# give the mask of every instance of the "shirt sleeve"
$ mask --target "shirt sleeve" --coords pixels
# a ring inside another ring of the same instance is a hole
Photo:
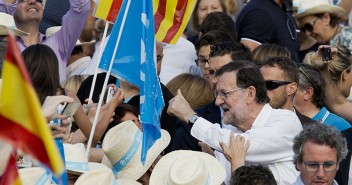
[[[0,0],[0,12],[3,12],[9,14],[13,16],[15,14],[18,1],[16,0],[16,2],[15,3],[10,5],[10,4],[5,3],[5,1],[4,0]]]
[[[271,18],[269,14],[265,11],[261,9],[255,9],[247,13],[243,20],[239,23],[238,28],[239,26],[239,39],[242,40],[242,39],[249,40],[253,40],[254,42],[261,43],[273,42],[274,26]]]
[[[302,129],[297,117],[292,116],[295,114],[283,114],[272,118],[265,126],[257,128],[253,128],[240,135],[243,136],[251,142],[247,153],[246,160],[247,162],[260,163],[268,163],[281,161],[292,160],[293,153],[292,149],[294,136],[299,133]],[[202,118],[198,118],[192,128],[191,133],[197,139],[206,143],[213,148],[223,153],[223,151],[218,142],[224,142],[228,147],[230,143],[230,137],[231,131],[227,129],[223,129],[217,124],[213,124]]]

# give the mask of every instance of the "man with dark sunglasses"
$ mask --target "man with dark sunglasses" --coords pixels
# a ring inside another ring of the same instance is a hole
[[[293,148],[294,154],[294,161],[296,168],[300,171],[300,175],[298,176],[296,182],[292,185],[308,185],[315,184],[334,185],[338,185],[334,178],[339,167],[340,162],[345,158],[348,152],[346,141],[342,136],[341,133],[334,128],[333,127],[329,127],[323,124],[315,124],[309,126],[305,129],[298,135],[295,137],[294,142]]]
[[[302,114],[295,109],[293,105],[293,101],[295,94],[297,90],[297,85],[299,80],[299,76],[298,69],[295,63],[290,58],[284,57],[273,57],[265,61],[260,69],[262,74],[264,78],[267,89],[267,93],[270,99],[269,103],[273,108],[280,109],[286,109],[295,112],[303,125],[312,124],[316,122],[308,117]]]
[[[49,37],[47,37],[39,32],[39,26],[43,16],[45,2],[41,0],[0,0],[0,12],[3,12],[14,15],[15,22],[17,28],[30,34],[27,36],[17,36],[17,43],[21,51],[34,44],[44,44],[50,47],[55,53],[59,61],[59,67],[60,81],[63,81],[66,77],[66,67],[67,61],[84,27],[90,7],[90,0],[70,0],[70,9],[62,19],[62,28],[56,33]]]

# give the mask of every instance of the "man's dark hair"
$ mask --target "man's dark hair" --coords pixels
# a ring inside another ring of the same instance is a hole
[[[256,166],[254,165],[252,166],[242,166],[235,170],[235,171],[232,176],[231,180],[231,184],[234,185],[275,185],[277,184],[275,179],[271,171],[266,167],[260,165]]]
[[[217,43],[231,40],[231,36],[229,35],[225,32],[217,30],[213,30],[215,31],[210,31],[203,35],[202,36],[195,44],[196,53],[198,54],[199,50],[202,46],[206,46],[213,45]]]
[[[268,66],[273,67],[277,66],[282,70],[283,70],[284,77],[286,81],[295,82],[298,84],[299,80],[299,75],[298,68],[294,61],[290,58],[286,57],[272,57],[270,58],[264,62],[262,66]]]
[[[7,42],[4,42],[0,41],[0,77],[1,79],[2,71],[3,63],[5,58],[7,47]]]
[[[299,69],[299,79],[298,88],[302,90],[303,90],[309,87],[312,87],[314,91],[312,97],[312,103],[316,106],[320,108],[322,108],[325,104],[325,91],[324,93],[325,86],[325,82],[320,72],[316,70],[316,69],[309,65],[304,64],[300,64]]]
[[[219,56],[223,56],[227,54],[230,54],[233,61],[238,60],[251,60],[251,55],[250,51],[246,46],[241,43],[232,41],[228,41],[224,42],[220,42],[211,46],[211,50],[209,56],[209,58]]]
[[[208,14],[201,25],[199,31],[200,32],[203,34],[205,34],[209,32],[209,31],[218,30],[226,33],[231,36],[232,40],[237,40],[237,36],[236,25],[232,18],[227,14],[224,12],[213,12],[209,14]]]
[[[256,97],[255,99],[257,103],[263,104],[268,103],[270,99],[267,95],[267,91],[264,79],[261,73],[260,74],[260,69],[251,61],[242,60],[238,60],[229,63],[221,67],[216,73],[216,77],[218,77],[222,75],[227,72],[236,72],[236,79],[237,84],[236,85],[240,88],[244,88],[244,89],[249,87],[252,86],[256,89]]]

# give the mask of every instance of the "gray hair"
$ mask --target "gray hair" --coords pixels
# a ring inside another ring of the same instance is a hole
[[[337,163],[340,163],[346,156],[348,151],[347,147],[346,140],[337,129],[327,126],[323,124],[317,123],[318,124],[314,124],[307,127],[299,134],[295,137],[294,142],[293,148],[294,154],[294,163],[297,164],[297,162],[303,163],[303,145],[307,142],[309,141],[320,145],[326,145],[334,149],[336,149],[337,153]]]

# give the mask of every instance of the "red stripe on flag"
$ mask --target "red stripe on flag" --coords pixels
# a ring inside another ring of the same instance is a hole
[[[13,64],[17,66],[20,71],[20,73],[22,76],[24,81],[33,86],[31,80],[24,64],[25,64],[21,55],[15,39],[13,36],[8,35],[7,37],[8,43],[7,53],[6,54],[5,61]],[[18,53],[17,55],[14,53]]]
[[[154,16],[154,25],[155,33],[157,33],[161,23],[164,19],[165,18],[166,4],[166,0],[159,0],[158,10],[156,12]]]
[[[167,43],[171,42],[171,41],[174,37],[178,31],[181,25],[187,8],[188,0],[178,0],[174,17],[173,21],[173,25],[169,28],[165,37],[163,40],[163,42]]]
[[[35,156],[36,159],[40,159],[41,162],[45,165],[51,169],[53,169],[50,163],[50,161],[46,150],[44,144],[41,139],[33,134],[17,123],[4,117],[0,114],[0,137],[3,137],[3,139],[7,140],[12,143],[11,144],[17,148],[21,148],[26,154],[30,155]],[[45,139],[53,139],[51,138],[42,138]]]
[[[108,14],[107,16],[107,20],[111,22],[115,22],[121,7],[122,1],[123,0],[113,0],[113,1]]]
[[[4,173],[2,176],[1,180],[0,185],[10,185],[16,184],[16,181],[19,180],[19,176],[17,167],[16,162],[16,149],[13,149],[10,156]]]

